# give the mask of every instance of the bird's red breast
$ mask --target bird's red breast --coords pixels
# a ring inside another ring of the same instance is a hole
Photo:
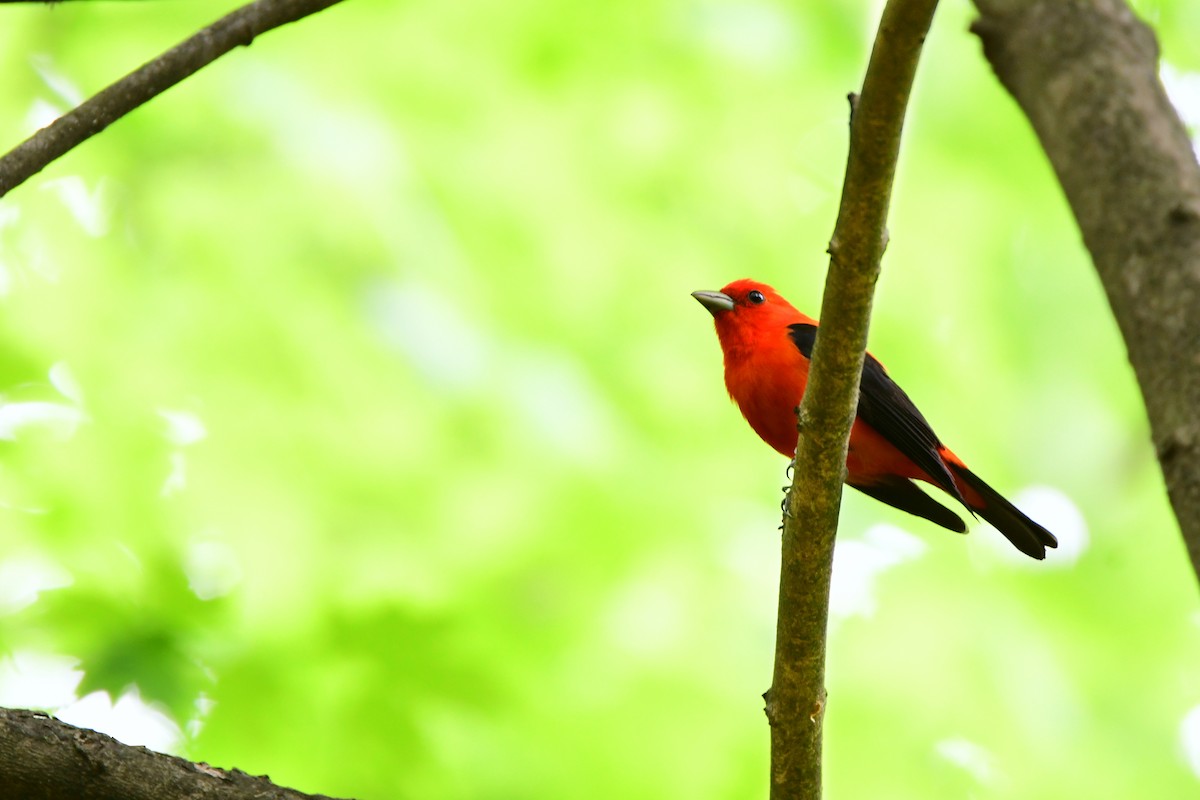
[[[962,520],[914,486],[913,478],[937,486],[995,525],[1024,552],[1039,558],[1044,557],[1045,547],[1057,544],[1051,534],[1028,518],[965,467],[960,458],[943,445],[916,406],[887,373],[879,361],[867,353],[861,382],[858,411],[850,433],[846,482],[880,500],[955,530],[966,530]],[[745,278],[731,283],[718,292],[700,291],[692,295],[711,312],[723,354],[726,388],[754,431],[770,446],[789,458],[795,455],[798,438],[796,412],[806,388],[811,354],[818,328],[817,321],[800,312],[768,285]]]

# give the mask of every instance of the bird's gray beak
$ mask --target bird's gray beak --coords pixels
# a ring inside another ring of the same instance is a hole
[[[731,311],[734,307],[734,302],[731,297],[721,292],[711,291],[695,291],[691,295],[706,308],[715,318],[720,312]]]

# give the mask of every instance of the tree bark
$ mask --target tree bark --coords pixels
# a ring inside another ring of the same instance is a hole
[[[856,412],[874,289],[887,239],[886,222],[905,111],[919,55],[938,0],[890,0],[884,9],[860,97],[851,96],[850,144],[839,214],[829,247],[830,261],[808,383],[798,415],[800,438],[784,521],[775,664],[771,689],[764,695],[771,732],[771,799],[820,798],[823,721],[826,703],[824,680],[829,598],[833,551],[845,473],[849,434]]]
[[[1155,37],[1122,0],[974,0],[981,15],[973,27],[998,78],[1026,113],[1062,185],[1119,325],[1148,411],[1153,441],[1172,505],[1194,569],[1200,579],[1200,171],[1191,142],[1157,75],[1158,49]]]
[[[71,726],[34,711],[0,709],[0,800],[232,800],[333,800],[323,795],[309,795],[275,785],[265,777],[252,776],[238,770],[224,770],[123,744],[104,734]]]

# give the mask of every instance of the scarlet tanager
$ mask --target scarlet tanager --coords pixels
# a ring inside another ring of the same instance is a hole
[[[966,467],[962,460],[941,442],[919,410],[874,357],[867,353],[862,374],[857,414],[850,433],[846,483],[871,497],[956,532],[966,532],[964,520],[919,489],[914,480],[923,481],[941,489],[999,530],[1018,550],[1034,558],[1044,560],[1046,548],[1058,546],[1054,536],[1015,507]],[[796,413],[806,386],[818,322],[798,311],[770,286],[750,280],[738,280],[718,291],[694,291],[693,296],[711,312],[724,358],[726,388],[753,429],[770,446],[791,459],[799,442]]]

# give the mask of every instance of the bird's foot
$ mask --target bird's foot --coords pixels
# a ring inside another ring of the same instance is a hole
[[[789,480],[789,484],[781,487],[783,494],[780,507],[783,515],[785,519],[791,516],[788,507],[788,502],[792,486],[790,482],[792,480],[796,462],[794,457],[789,463],[785,471],[786,478]]]
[[[789,502],[791,485],[782,487],[783,497],[781,501],[780,508],[782,515],[785,520],[793,516],[789,509]],[[779,527],[782,529],[782,525]]]

